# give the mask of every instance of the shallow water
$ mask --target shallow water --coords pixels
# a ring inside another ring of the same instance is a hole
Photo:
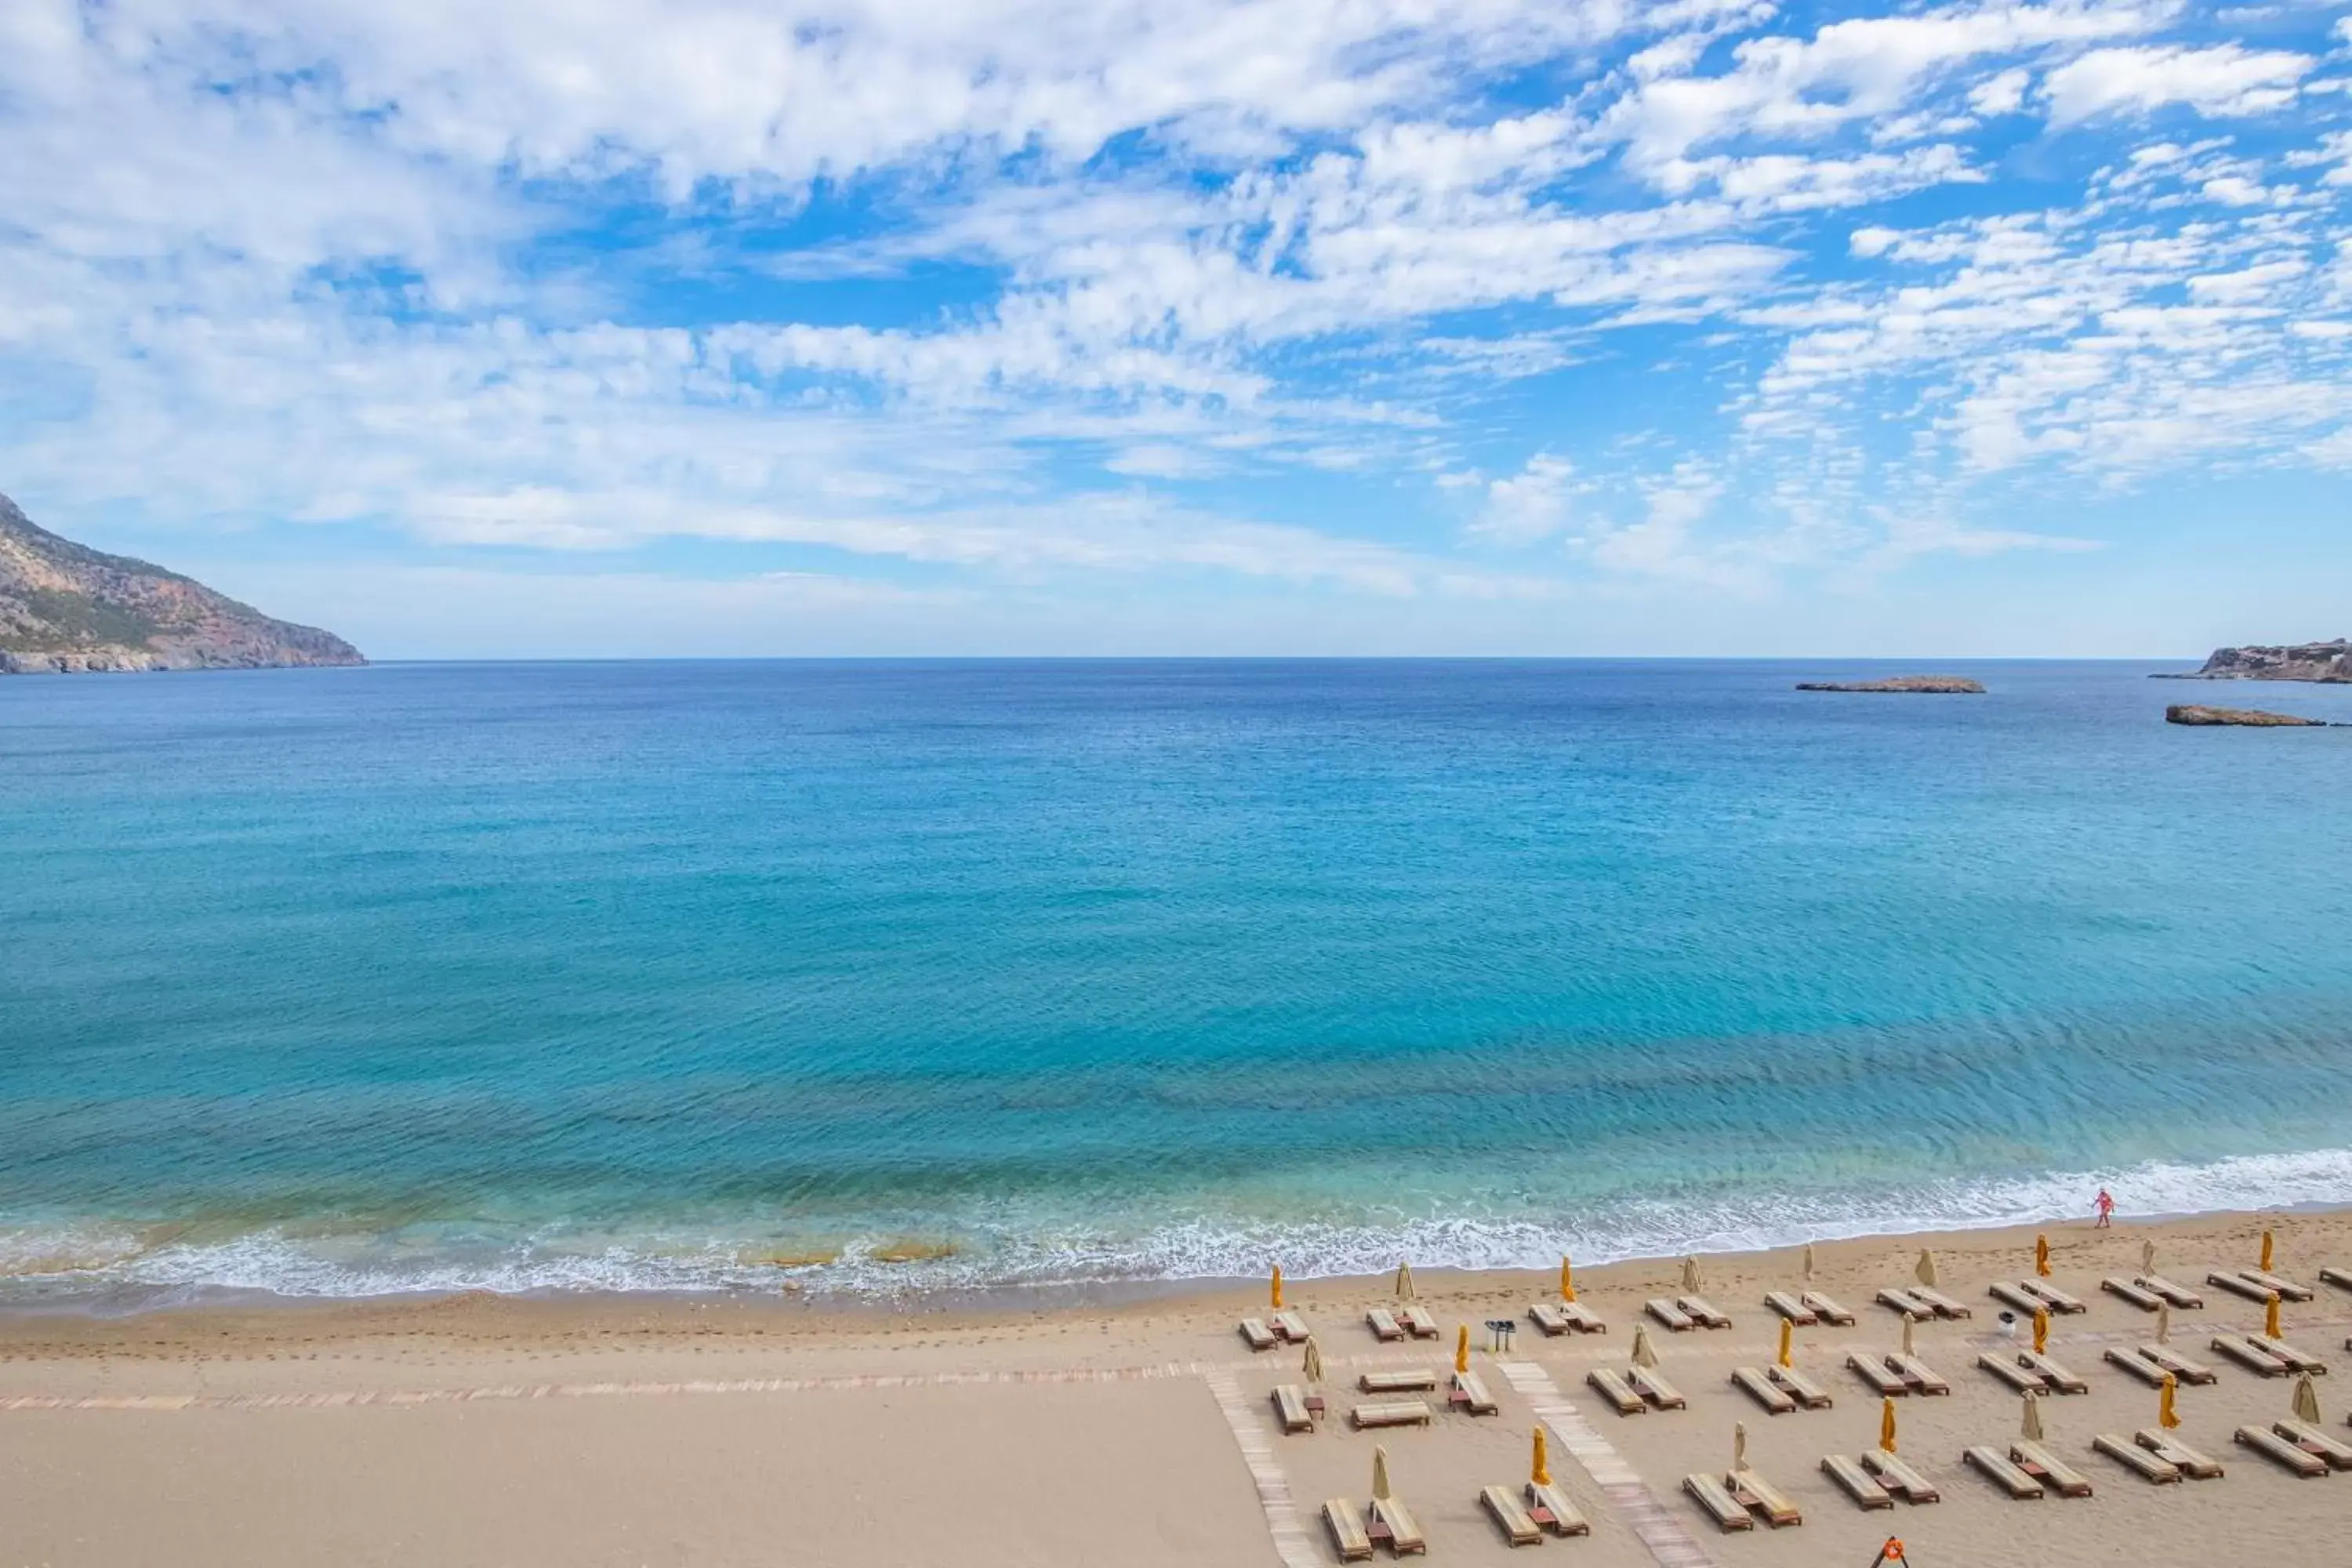
[[[1994,688],[1988,698],[1829,696],[1790,689],[1833,663],[1114,663],[456,665],[0,683],[0,1301],[253,1289],[330,1295],[460,1286],[945,1288],[1024,1281],[1374,1270],[1394,1263],[1517,1265],[2075,1212],[2102,1180],[2135,1212],[2352,1198],[2352,731],[2185,731],[2161,723],[2163,703],[2202,695],[2122,664],[1959,666]],[[2352,720],[2352,689],[2221,687],[2222,699]]]

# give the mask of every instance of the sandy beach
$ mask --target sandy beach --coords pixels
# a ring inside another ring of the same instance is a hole
[[[2090,1305],[2053,1323],[2051,1352],[2090,1382],[2088,1394],[2044,1400],[2050,1445],[2095,1480],[2092,1499],[2011,1502],[1959,1462],[1963,1447],[2016,1437],[2020,1400],[1974,1363],[1988,1350],[2014,1354],[1986,1285],[2032,1274],[2032,1229],[1823,1243],[1815,1282],[1860,1315],[1856,1327],[1797,1330],[1796,1363],[1832,1392],[1834,1407],[1769,1417],[1727,1381],[1732,1366],[1771,1361],[1779,1331],[1762,1293],[1800,1282],[1796,1251],[1706,1258],[1706,1294],[1735,1320],[1730,1330],[1652,1334],[1689,1408],[1621,1418],[1585,1386],[1592,1367],[1624,1364],[1643,1299],[1680,1288],[1679,1258],[1580,1270],[1580,1297],[1609,1321],[1608,1334],[1544,1340],[1523,1315],[1556,1284],[1548,1275],[1423,1273],[1418,1294],[1445,1327],[1441,1342],[1380,1345],[1362,1315],[1390,1300],[1387,1279],[1293,1281],[1287,1292],[1323,1349],[1330,1414],[1312,1435],[1276,1436],[1269,1392],[1299,1377],[1297,1349],[1251,1354],[1234,1331],[1265,1290],[1222,1289],[1098,1310],[825,1311],[790,1300],[459,1299],[19,1320],[0,1324],[0,1556],[6,1568],[323,1563],[557,1564],[1307,1563],[1337,1561],[1316,1514],[1325,1498],[1366,1496],[1375,1438],[1343,1421],[1365,1370],[1447,1367],[1457,1323],[1472,1325],[1475,1367],[1503,1408],[1381,1436],[1435,1562],[1503,1562],[1512,1552],[1476,1503],[1480,1487],[1525,1480],[1531,1429],[1548,1422],[1554,1475],[1592,1521],[1592,1534],[1532,1550],[1607,1568],[1664,1563],[1862,1563],[1893,1532],[1916,1563],[2340,1563],[2352,1478],[2303,1482],[2231,1442],[2238,1425],[2287,1415],[2291,1383],[2237,1370],[2205,1349],[2214,1331],[2260,1330],[2263,1308],[2202,1286],[2209,1268],[2252,1265],[2265,1225],[2276,1232],[2278,1270],[2321,1291],[2284,1311],[2288,1338],[2334,1361],[2352,1327],[2352,1295],[2318,1284],[2322,1264],[2352,1265],[2352,1215],[2331,1213],[2049,1227],[2055,1282]],[[1853,1350],[1897,1346],[1901,1322],[1873,1294],[1910,1281],[1920,1247],[1935,1249],[1944,1288],[1975,1316],[1916,1328],[1917,1351],[1953,1391],[1899,1401],[1900,1453],[1941,1486],[1940,1503],[1864,1514],[1831,1486],[1819,1459],[1875,1445],[1881,1404],[1843,1364]],[[2097,1289],[2103,1275],[2133,1272],[2152,1238],[2160,1271],[2207,1298],[2171,1321],[2175,1345],[2220,1371],[2214,1385],[2182,1389],[2180,1437],[2227,1465],[2222,1480],[2153,1487],[2089,1450],[2093,1435],[2153,1425],[2158,1395],[2101,1361],[2105,1349],[2153,1338],[2154,1319]],[[1801,1526],[1720,1535],[1680,1489],[1685,1474],[1727,1467],[1736,1422],[1746,1424],[1750,1462],[1802,1507]],[[1486,1321],[1519,1320],[1515,1345],[1491,1354]],[[2327,1422],[2343,1426],[2344,1399],[2319,1379]]]

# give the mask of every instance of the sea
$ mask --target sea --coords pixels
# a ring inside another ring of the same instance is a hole
[[[2352,730],[2186,730],[2162,721],[2167,700],[2221,700],[2352,721],[2352,688],[2176,686],[2137,662],[1934,664],[1985,682],[1983,697],[1799,693],[1795,681],[1894,673],[1857,663],[1533,661],[752,662],[478,664],[0,680],[0,1306],[121,1310],[216,1300],[375,1296],[429,1290],[776,1292],[889,1300],[929,1292],[1116,1289],[1262,1275],[1557,1264],[2084,1215],[2103,1184],[2129,1215],[2352,1201]]]

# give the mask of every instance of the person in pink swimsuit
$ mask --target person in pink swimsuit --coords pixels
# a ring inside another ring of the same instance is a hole
[[[2105,1188],[2102,1187],[2098,1192],[2094,1203],[2097,1213],[2095,1228],[2107,1228],[2111,1226],[2111,1216],[2116,1205],[2115,1200]]]

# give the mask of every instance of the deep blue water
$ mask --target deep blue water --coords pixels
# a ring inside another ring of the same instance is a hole
[[[1549,1261],[2078,1210],[2096,1180],[2140,1211],[2352,1195],[2352,731],[2181,731],[2160,721],[2165,701],[2214,695],[2122,664],[1963,664],[1994,689],[1983,699],[1801,695],[1792,680],[1857,667],[1769,663],[832,663],[466,665],[0,682],[0,1299],[227,1286],[341,1292],[451,1286],[772,1284],[772,1255],[844,1255],[800,1277],[847,1288],[1339,1268]],[[2221,688],[2224,698],[2352,720],[2352,689]],[[875,1245],[909,1239],[956,1249],[920,1264],[871,1262]]]

